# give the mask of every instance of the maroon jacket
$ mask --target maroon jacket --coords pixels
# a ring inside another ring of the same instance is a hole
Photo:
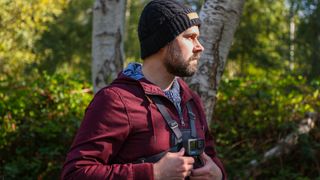
[[[225,178],[226,175],[222,164],[216,155],[214,148],[213,140],[209,133],[202,105],[199,97],[190,90],[186,84],[180,78],[178,81],[180,85],[182,99],[181,104],[183,115],[186,124],[183,128],[180,123],[178,113],[174,105],[170,100],[166,98],[162,90],[157,86],[151,83],[144,78],[138,81],[121,75],[109,86],[104,88],[98,92],[86,110],[84,119],[78,131],[64,164],[61,179],[112,179],[153,180],[153,163],[148,163],[134,164],[133,162],[140,158],[150,156],[170,149],[170,129],[149,96],[158,95],[161,99],[173,119],[177,120],[180,129],[186,128],[190,129],[189,124],[189,120],[186,105],[187,101],[193,101],[193,111],[196,116],[196,128],[199,137],[205,138],[206,146],[205,151],[222,170]]]

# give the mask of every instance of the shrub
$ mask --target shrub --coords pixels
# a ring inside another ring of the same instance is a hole
[[[37,76],[37,72],[33,72],[30,78],[26,78],[22,81],[16,82],[13,77],[2,78],[1,82],[0,97],[2,100],[0,103],[0,154],[1,158],[0,165],[0,177],[7,179],[19,179],[23,176],[23,179],[58,179],[61,167],[67,151],[71,144],[72,139],[76,131],[80,124],[85,108],[92,97],[89,84],[76,75],[71,75],[57,74],[50,76],[44,72]]]
[[[221,83],[218,96],[218,101],[215,108],[215,119],[212,126],[222,159],[224,159],[230,179],[245,179],[249,166],[250,161],[255,159],[259,160],[267,150],[275,146],[279,139],[284,137],[296,129],[299,122],[303,119],[306,112],[319,112],[320,106],[319,81],[313,81],[310,86],[304,78],[287,75],[273,78],[251,76],[247,77],[228,79],[224,79]],[[272,160],[264,164],[262,168],[257,170],[256,178],[260,179],[279,178],[295,179],[299,177],[307,177],[311,178],[318,177],[319,173],[316,167],[319,166],[320,155],[318,150],[320,144],[319,129],[315,128],[309,135],[304,135],[299,138],[299,142],[290,154]],[[307,155],[302,155],[302,152],[307,152]],[[312,161],[310,157],[317,158]]]

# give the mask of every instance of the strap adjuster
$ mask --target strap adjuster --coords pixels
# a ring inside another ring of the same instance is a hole
[[[171,122],[170,123],[170,127],[173,128],[177,128],[178,127],[178,123],[175,121]]]

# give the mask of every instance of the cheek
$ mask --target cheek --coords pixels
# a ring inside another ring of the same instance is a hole
[[[189,42],[188,44],[187,42],[183,44],[180,46],[181,53],[183,58],[185,59],[189,59],[193,54],[193,47],[192,43]]]

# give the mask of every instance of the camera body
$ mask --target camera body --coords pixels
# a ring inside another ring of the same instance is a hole
[[[200,157],[200,156],[203,152],[205,147],[205,143],[204,139],[198,138],[188,138],[190,139],[186,139],[182,142],[184,149],[185,147],[185,154],[186,156],[190,156],[194,158],[195,159],[194,168],[194,169],[199,168],[204,166],[204,163]]]
[[[204,139],[198,138],[190,138],[192,139],[187,139],[183,141],[183,147],[185,148],[186,152],[185,151],[186,156],[200,156],[203,152],[205,147],[205,143]]]

